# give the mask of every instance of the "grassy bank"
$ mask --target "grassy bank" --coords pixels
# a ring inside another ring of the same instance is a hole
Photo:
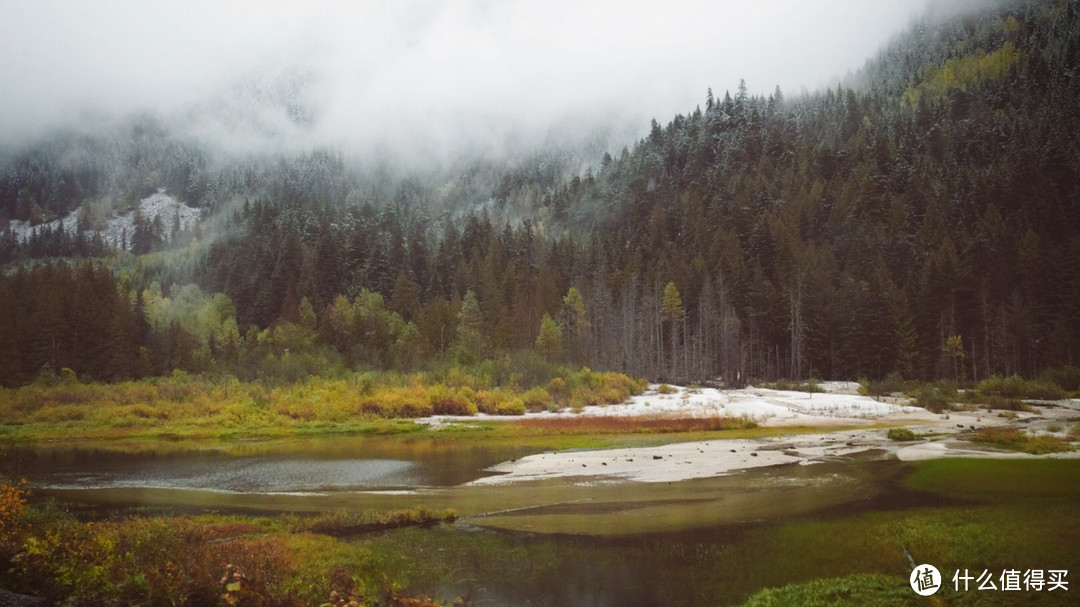
[[[952,576],[957,570],[971,570],[976,576],[985,570],[997,576],[1006,570],[1049,569],[1075,570],[1080,564],[1080,532],[1075,525],[1080,499],[1080,462],[1069,460],[1001,460],[947,459],[919,463],[904,480],[905,487],[958,500],[967,505],[878,512],[822,522],[786,522],[753,538],[755,543],[780,541],[795,554],[837,554],[840,560],[831,567],[822,562],[797,566],[818,571],[791,571],[794,581],[754,593],[745,605],[850,605],[873,604],[908,605],[939,604],[957,605],[1074,604],[1075,592],[1070,582],[1070,592],[974,590],[953,589]],[[908,587],[909,564],[901,552],[907,548],[916,562],[936,565],[944,577],[943,588],[931,599],[920,599]],[[768,569],[768,560],[757,561]]]
[[[142,517],[86,522],[78,521],[54,504],[41,504],[14,513],[0,540],[0,586],[70,604],[193,605],[320,605],[337,593],[356,596],[362,605],[429,605],[430,601],[407,596],[384,556],[367,548],[340,539],[362,533],[436,524],[455,519],[453,511],[430,512],[422,507],[409,510],[331,514],[308,517],[284,516],[275,518],[238,516]]]
[[[245,436],[289,436],[319,434],[391,434],[421,430],[411,423],[397,420],[437,415],[473,416],[477,413],[520,415],[526,411],[618,403],[645,390],[645,382],[614,373],[564,369],[541,386],[521,386],[511,373],[502,384],[485,373],[472,373],[455,367],[438,373],[360,373],[341,378],[312,377],[302,382],[274,386],[228,378],[203,377],[177,373],[172,376],[111,384],[83,384],[73,379],[46,385],[39,384],[0,390],[0,438],[18,441],[139,438],[233,438]]]
[[[837,510],[684,534],[623,538],[483,532],[471,526],[414,527],[447,519],[444,511],[417,509],[387,513],[262,517],[234,516],[142,517],[81,523],[46,503],[29,509],[4,529],[2,586],[58,598],[152,604],[214,602],[225,594],[220,577],[232,568],[269,605],[317,605],[337,589],[384,602],[391,593],[452,597],[478,591],[492,593],[511,603],[564,604],[601,595],[615,603],[642,599],[666,605],[734,604],[769,605],[920,604],[906,585],[910,567],[904,549],[918,562],[935,564],[949,579],[956,569],[1000,572],[1007,568],[1080,569],[1080,531],[1074,526],[1080,499],[1080,463],[1072,461],[939,460],[913,465],[901,484],[945,505],[873,510]],[[936,598],[949,605],[1068,604],[1073,593],[953,591],[949,583]]]

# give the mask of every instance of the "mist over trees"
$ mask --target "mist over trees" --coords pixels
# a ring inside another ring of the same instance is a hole
[[[425,172],[382,164],[357,165],[329,147],[304,153],[229,156],[182,138],[151,117],[132,118],[118,138],[63,133],[0,155],[0,212],[7,218],[41,223],[92,203],[121,211],[159,188],[212,214],[214,227],[183,251],[163,237],[147,241],[137,262],[77,233],[19,243],[10,232],[0,235],[0,256],[9,269],[0,279],[0,374],[9,385],[30,381],[44,369],[105,380],[189,371],[281,380],[357,368],[409,369],[436,361],[474,362],[527,352],[551,363],[571,362],[668,381],[741,383],[755,379],[884,377],[976,379],[995,374],[1031,375],[1080,360],[1080,152],[1077,68],[1080,64],[1080,9],[1075,2],[1031,1],[990,5],[944,19],[928,15],[888,45],[848,82],[811,94],[751,95],[745,84],[721,94],[709,90],[699,108],[652,127],[644,138],[622,151],[602,153],[602,144],[546,147],[514,159],[473,158]],[[103,258],[99,263],[60,261],[59,257]]]

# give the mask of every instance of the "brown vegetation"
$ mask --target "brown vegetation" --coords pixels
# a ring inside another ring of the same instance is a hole
[[[625,417],[603,416],[574,416],[553,418],[529,418],[514,422],[520,426],[537,429],[553,433],[608,433],[621,434],[644,433],[675,433],[716,431],[753,428],[757,426],[753,420],[743,417],[724,417],[720,416],[702,417],[630,416]]]
[[[980,430],[971,437],[972,441],[1006,449],[1038,455],[1071,451],[1073,447],[1067,439],[1049,434],[1032,434],[1016,428],[1004,427],[984,428]]]

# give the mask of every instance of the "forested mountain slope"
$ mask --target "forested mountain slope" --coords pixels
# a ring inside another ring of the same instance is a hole
[[[958,374],[1026,373],[1076,360],[1080,325],[1080,148],[1077,111],[1080,28],[1077,2],[1006,3],[940,21],[930,14],[882,51],[850,85],[787,101],[779,90],[767,99],[747,97],[745,91],[706,100],[705,108],[659,126],[630,153],[606,165],[593,180],[565,188],[551,202],[573,222],[598,226],[591,237],[593,298],[598,309],[626,310],[635,293],[638,307],[657,311],[663,285],[673,280],[681,291],[688,315],[684,332],[692,363],[698,352],[727,375],[740,368],[755,376],[819,374],[830,377],[881,376],[893,371],[924,378]],[[650,326],[659,339],[663,317],[657,315]],[[643,350],[639,344],[625,348],[627,356]]]
[[[110,380],[178,369],[260,375],[271,360],[280,371],[284,353],[304,373],[347,367],[411,367],[442,356],[469,359],[538,348],[548,357],[670,380],[826,377],[982,378],[992,373],[1033,375],[1080,359],[1080,131],[1079,126],[1080,9],[1074,0],[1002,2],[958,14],[923,16],[844,85],[802,96],[750,96],[744,86],[718,97],[709,92],[702,108],[653,127],[641,142],[580,172],[579,155],[551,148],[514,163],[474,163],[437,176],[350,166],[333,150],[239,162],[216,159],[148,123],[114,151],[94,152],[92,140],[59,139],[7,155],[0,199],[11,220],[64,214],[74,196],[134,201],[154,187],[215,212],[215,227],[182,252],[112,258],[115,279],[90,268],[18,269],[0,278],[0,359],[8,383],[27,381],[44,365]],[[131,296],[100,300],[123,313],[78,309],[52,289],[92,291],[110,279]],[[85,323],[123,323],[92,351],[82,347]],[[26,251],[8,235],[1,248],[7,262],[25,262]]]

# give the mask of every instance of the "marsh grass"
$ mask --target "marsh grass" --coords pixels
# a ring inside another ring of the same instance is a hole
[[[748,417],[723,417],[719,416],[701,417],[639,416],[574,416],[570,417],[524,419],[514,423],[519,426],[553,433],[590,434],[614,434],[711,432],[757,428],[757,423]]]
[[[227,378],[191,376],[184,374],[111,384],[36,384],[13,389],[0,389],[0,437],[24,441],[75,438],[113,439],[131,437],[223,438],[245,436],[284,436],[308,434],[364,434],[423,430],[415,425],[387,424],[385,420],[410,419],[434,415],[471,416],[479,412],[497,415],[523,415],[527,409],[539,410],[619,403],[645,390],[646,382],[615,373],[602,373],[583,368],[544,381],[546,386],[521,387],[513,381],[497,387],[488,376],[475,375],[455,367],[438,374],[357,373],[346,377],[312,377],[290,384],[270,385]]]
[[[1069,598],[1034,592],[955,592],[947,579],[957,569],[1001,571],[1049,566],[1066,569],[1080,566],[1080,555],[1075,550],[1080,534],[1073,523],[1075,509],[1080,503],[1080,462],[1069,460],[1002,460],[942,459],[918,463],[902,482],[906,487],[963,500],[968,506],[923,508],[913,510],[873,512],[832,521],[796,521],[755,532],[742,541],[767,546],[757,564],[763,568],[788,569],[792,582],[765,584],[775,586],[753,593],[744,605],[881,605],[929,604],[910,591],[906,576],[911,566],[902,560],[902,547],[907,548],[918,563],[932,563],[947,577],[945,586],[935,597],[951,605],[1068,604]],[[787,565],[774,554],[782,545],[795,554],[841,553],[848,564],[841,568],[820,567],[816,573],[797,559]]]
[[[898,577],[875,574],[857,574],[840,578],[819,579],[803,584],[791,584],[778,588],[769,588],[753,594],[743,603],[743,607],[768,607],[782,605],[797,605],[806,607],[827,606],[844,606],[861,607],[865,605],[887,605],[903,606],[924,604],[922,598],[910,591],[907,580]]]
[[[608,604],[628,603],[673,605],[738,604],[769,588],[779,588],[752,599],[751,605],[903,605],[896,597],[915,597],[906,580],[910,567],[902,550],[906,546],[918,561],[934,563],[940,570],[1039,567],[1043,563],[1070,570],[1080,564],[1074,549],[1079,533],[1071,524],[1075,503],[1043,503],[1037,516],[1025,504],[1009,504],[924,508],[845,515],[822,520],[809,517],[756,524],[714,542],[704,535],[609,542],[530,534],[527,538],[513,534],[461,533],[442,527],[431,533],[408,529],[372,538],[363,544],[376,553],[391,555],[404,576],[420,588],[436,587],[450,579],[473,579],[478,585],[495,587],[504,596],[518,590],[517,603],[576,604],[571,596],[558,593],[577,584],[596,584],[613,593],[612,583],[626,588],[625,592],[609,598]],[[1004,604],[1040,598],[1034,593],[1013,593]],[[947,604],[966,598],[952,592]],[[997,604],[983,596],[984,604]]]
[[[977,500],[983,502],[1007,502],[1030,503],[1048,500],[1080,502],[1080,460],[1056,459],[1028,460],[1000,460],[955,458],[933,460],[922,462],[904,480],[904,485],[911,489],[930,492],[966,500]]]
[[[1002,427],[982,428],[970,437],[971,441],[1010,450],[1039,455],[1072,451],[1073,447],[1068,439],[1059,436],[1047,434],[1034,434],[1016,428]]]
[[[404,599],[399,578],[395,577],[382,556],[362,546],[336,539],[359,533],[452,521],[456,516],[450,511],[432,512],[422,507],[397,511],[324,514],[311,517],[283,516],[279,518],[211,515],[187,517],[131,517],[120,520],[81,522],[55,506],[35,507],[0,555],[9,566],[0,572],[0,586],[43,596],[63,604],[238,604],[229,600],[244,597],[254,601],[240,604],[279,605],[321,605],[334,589],[348,583],[350,590],[380,588],[380,600],[363,604],[430,605],[434,602],[389,602],[394,595]],[[235,572],[242,572],[230,588],[225,586]]]
[[[336,537],[349,537],[372,532],[411,526],[428,526],[443,523],[453,523],[457,518],[457,513],[451,509],[433,511],[421,505],[413,508],[387,511],[366,510],[362,511],[332,511],[304,517],[292,515],[283,517],[281,521],[284,529],[294,533],[309,532]]]

